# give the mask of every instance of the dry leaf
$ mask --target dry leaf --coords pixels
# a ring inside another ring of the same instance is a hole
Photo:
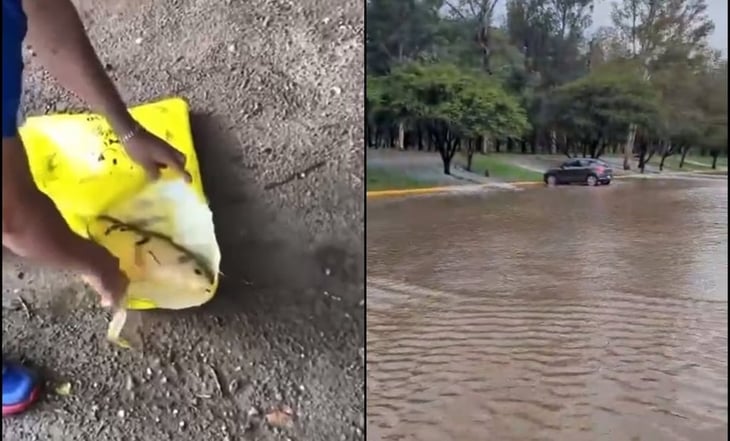
[[[57,395],[64,396],[69,396],[71,393],[71,385],[68,381],[59,385],[55,388],[55,392]]]
[[[267,413],[265,417],[267,423],[272,426],[281,428],[282,427],[286,427],[291,425],[294,417],[293,412],[291,408],[287,406],[283,406],[277,409],[274,409]]]
[[[107,336],[108,340],[122,348],[127,349],[132,348],[128,341],[120,336],[127,319],[126,309],[120,308],[113,315],[108,329]]]

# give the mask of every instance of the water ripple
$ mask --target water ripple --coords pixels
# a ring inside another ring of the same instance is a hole
[[[640,182],[599,189],[576,188],[535,190],[484,198],[434,198],[368,207],[367,407],[369,440],[495,440],[499,441],[562,440],[717,441],[727,439],[727,182],[699,181],[663,183]]]

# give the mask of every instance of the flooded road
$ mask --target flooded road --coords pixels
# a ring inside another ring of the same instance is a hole
[[[367,440],[432,441],[597,441],[718,441],[727,439],[727,373],[728,339],[727,280],[727,180],[648,180],[616,183],[608,187],[539,188],[516,192],[497,192],[480,196],[442,196],[368,202],[367,219]]]

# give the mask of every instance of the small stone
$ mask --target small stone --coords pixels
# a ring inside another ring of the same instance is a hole
[[[330,90],[336,95],[340,95],[342,91],[340,87],[335,86]]]
[[[177,409],[173,409],[172,412],[173,416],[174,416],[178,415],[179,411]]]
[[[125,387],[127,391],[131,391],[132,390],[134,386],[134,382],[132,377],[130,376],[132,375],[128,375],[126,378],[125,383]]]
[[[324,272],[326,276],[330,276],[331,275],[331,271],[330,268],[325,268],[325,271]]]
[[[117,416],[121,419],[125,418],[126,414],[124,410],[122,409],[121,409],[117,411]]]
[[[228,45],[227,49],[229,53],[235,53],[236,51],[236,46],[233,44],[229,44],[231,45]]]
[[[181,429],[185,428],[186,424],[185,421],[181,421],[180,420],[179,425]]]
[[[143,40],[142,37],[139,37],[135,39],[135,44],[139,45],[141,44]]]
[[[168,380],[166,376],[162,376],[160,380],[161,385],[162,384],[166,384]]]

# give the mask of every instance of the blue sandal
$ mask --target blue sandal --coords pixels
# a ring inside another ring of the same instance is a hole
[[[38,399],[40,388],[36,375],[30,370],[17,363],[3,362],[2,367],[2,415],[6,416],[18,414],[26,410]]]

